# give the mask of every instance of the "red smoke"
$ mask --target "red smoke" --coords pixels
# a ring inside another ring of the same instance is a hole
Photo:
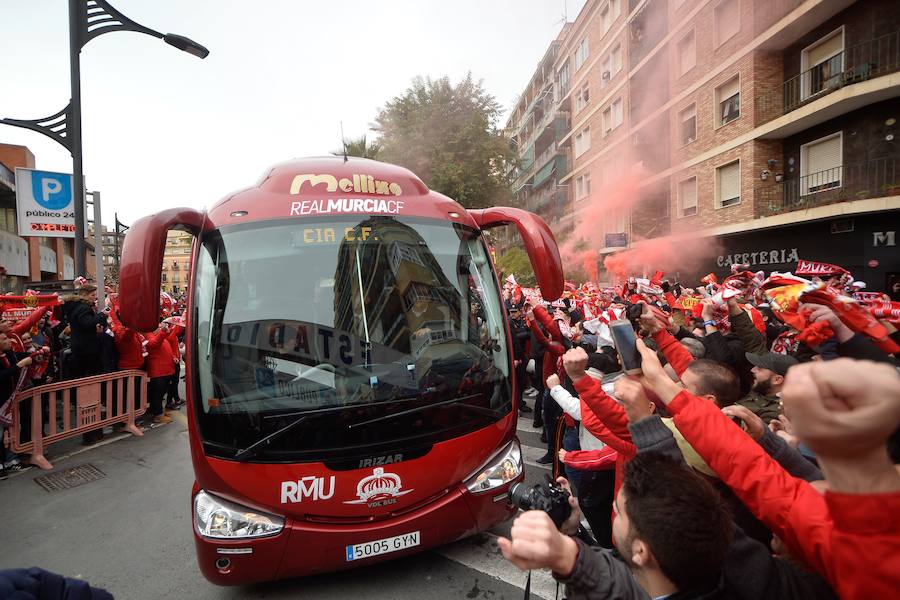
[[[641,241],[633,248],[607,256],[604,260],[604,265],[607,270],[621,280],[631,276],[641,276],[660,270],[667,274],[672,274],[681,271],[692,271],[697,264],[720,253],[722,245],[714,238],[698,238],[694,236],[678,235]]]

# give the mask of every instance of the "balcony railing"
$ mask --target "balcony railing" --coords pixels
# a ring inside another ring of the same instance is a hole
[[[798,210],[803,210],[844,201],[859,200],[896,195],[900,195],[900,176],[895,158],[887,157],[879,159],[848,164],[771,185],[755,188],[754,192],[755,212],[757,217],[770,216]]]
[[[842,87],[900,70],[900,30],[850,47],[821,63],[784,82],[780,89],[760,93],[756,98],[756,108],[758,124],[764,123],[796,109]]]

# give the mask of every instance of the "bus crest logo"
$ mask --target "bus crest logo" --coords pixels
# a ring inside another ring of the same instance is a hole
[[[389,505],[397,502],[397,498],[414,491],[410,489],[401,491],[402,485],[401,478],[393,473],[386,473],[383,468],[373,468],[373,474],[362,478],[357,485],[357,493],[358,499],[354,500],[344,501],[344,504],[366,504],[371,508]]]

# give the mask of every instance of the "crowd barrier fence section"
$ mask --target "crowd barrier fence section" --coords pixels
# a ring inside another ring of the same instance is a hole
[[[126,370],[107,374],[71,380],[39,386],[22,391],[13,401],[13,421],[9,431],[11,450],[17,453],[30,454],[30,463],[48,471],[53,467],[43,454],[47,445],[88,432],[122,422],[125,430],[136,436],[142,436],[143,432],[135,423],[135,419],[146,411],[148,402],[147,390],[148,380],[146,372],[138,370]]]

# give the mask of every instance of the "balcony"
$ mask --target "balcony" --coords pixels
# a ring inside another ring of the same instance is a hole
[[[840,202],[882,197],[900,195],[900,175],[895,157],[887,157],[878,159],[844,165],[779,183],[754,189],[754,202],[756,217],[766,217],[793,211],[803,210]]]
[[[756,112],[759,117],[758,124],[763,124],[831,93],[845,86],[857,83],[900,70],[900,30],[847,48],[842,52],[786,81],[782,84],[781,89],[761,93],[756,98]]]

